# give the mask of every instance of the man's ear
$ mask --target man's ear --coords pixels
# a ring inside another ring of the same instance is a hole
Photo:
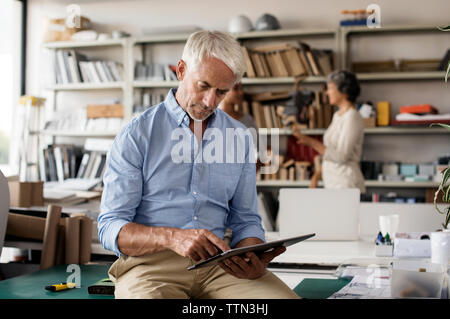
[[[177,79],[180,81],[182,81],[184,78],[187,72],[187,67],[186,62],[180,59],[178,62],[176,70]]]

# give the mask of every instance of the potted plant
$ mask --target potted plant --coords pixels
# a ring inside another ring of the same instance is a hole
[[[444,229],[448,229],[450,221],[450,165],[441,172],[442,176],[442,180],[434,196],[434,201],[435,209],[441,214],[445,215],[444,223],[442,224]],[[447,206],[441,209],[437,203],[438,196],[442,191],[442,198],[443,202],[448,204]],[[442,124],[437,124],[449,130],[450,130],[450,125]]]
[[[441,214],[446,215],[443,225],[443,230],[448,229],[450,220],[450,184],[449,186],[450,178],[450,165],[441,172],[442,176],[442,180],[439,186],[437,191],[435,192],[434,201],[435,209]],[[438,207],[437,202],[438,197],[440,192],[444,193],[443,194],[443,199],[444,203],[449,203],[449,205],[442,210]],[[449,61],[447,69],[445,76],[445,82],[447,82],[450,71],[450,61]],[[443,27],[438,27],[439,30],[446,32],[450,31],[450,25]],[[450,130],[450,126],[445,124],[436,124],[445,128]]]
[[[445,82],[447,82],[449,74],[450,74],[450,60],[447,67],[447,70],[445,76]],[[438,27],[439,30],[447,32],[450,31],[450,25],[443,27]]]

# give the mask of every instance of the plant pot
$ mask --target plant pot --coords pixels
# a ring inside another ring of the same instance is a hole
[[[446,271],[447,270],[449,258],[450,258],[450,230],[445,230],[441,232],[435,232],[431,233],[431,263],[441,264]]]

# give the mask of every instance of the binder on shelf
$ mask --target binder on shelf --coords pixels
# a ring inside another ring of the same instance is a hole
[[[123,81],[122,71],[123,73],[122,64],[117,62],[100,60],[90,62],[86,55],[78,53],[76,50],[55,50],[52,60],[56,84],[87,83],[99,83]]]

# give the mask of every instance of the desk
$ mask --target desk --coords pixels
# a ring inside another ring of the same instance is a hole
[[[380,262],[384,262],[393,258],[375,257],[375,245],[373,242],[363,241],[311,241],[313,240],[299,243],[295,245],[288,247],[286,252],[280,255],[273,260],[273,262],[278,263],[308,264],[331,265],[339,265],[353,259],[361,259],[368,260],[372,259]]]
[[[81,283],[81,288],[75,288],[57,292],[52,292],[45,290],[45,286],[62,282],[66,282],[68,277],[71,273],[66,272],[67,265],[59,265],[48,269],[39,271],[29,274],[12,278],[6,280],[0,281],[0,299],[113,299],[113,296],[101,295],[93,295],[88,293],[88,287],[100,280],[108,277],[108,272],[109,266],[103,265],[80,265]]]
[[[88,294],[88,286],[108,276],[107,273],[110,266],[102,265],[80,265],[81,271],[81,288],[76,288],[58,292],[51,292],[44,289],[45,286],[56,283],[65,282],[70,274],[66,272],[67,267],[64,265],[59,265],[48,269],[35,272],[34,273],[0,281],[0,299],[114,299],[114,296]],[[328,297],[340,289],[348,283],[348,280],[342,279],[304,279],[294,290],[299,296],[310,299],[323,299]]]

